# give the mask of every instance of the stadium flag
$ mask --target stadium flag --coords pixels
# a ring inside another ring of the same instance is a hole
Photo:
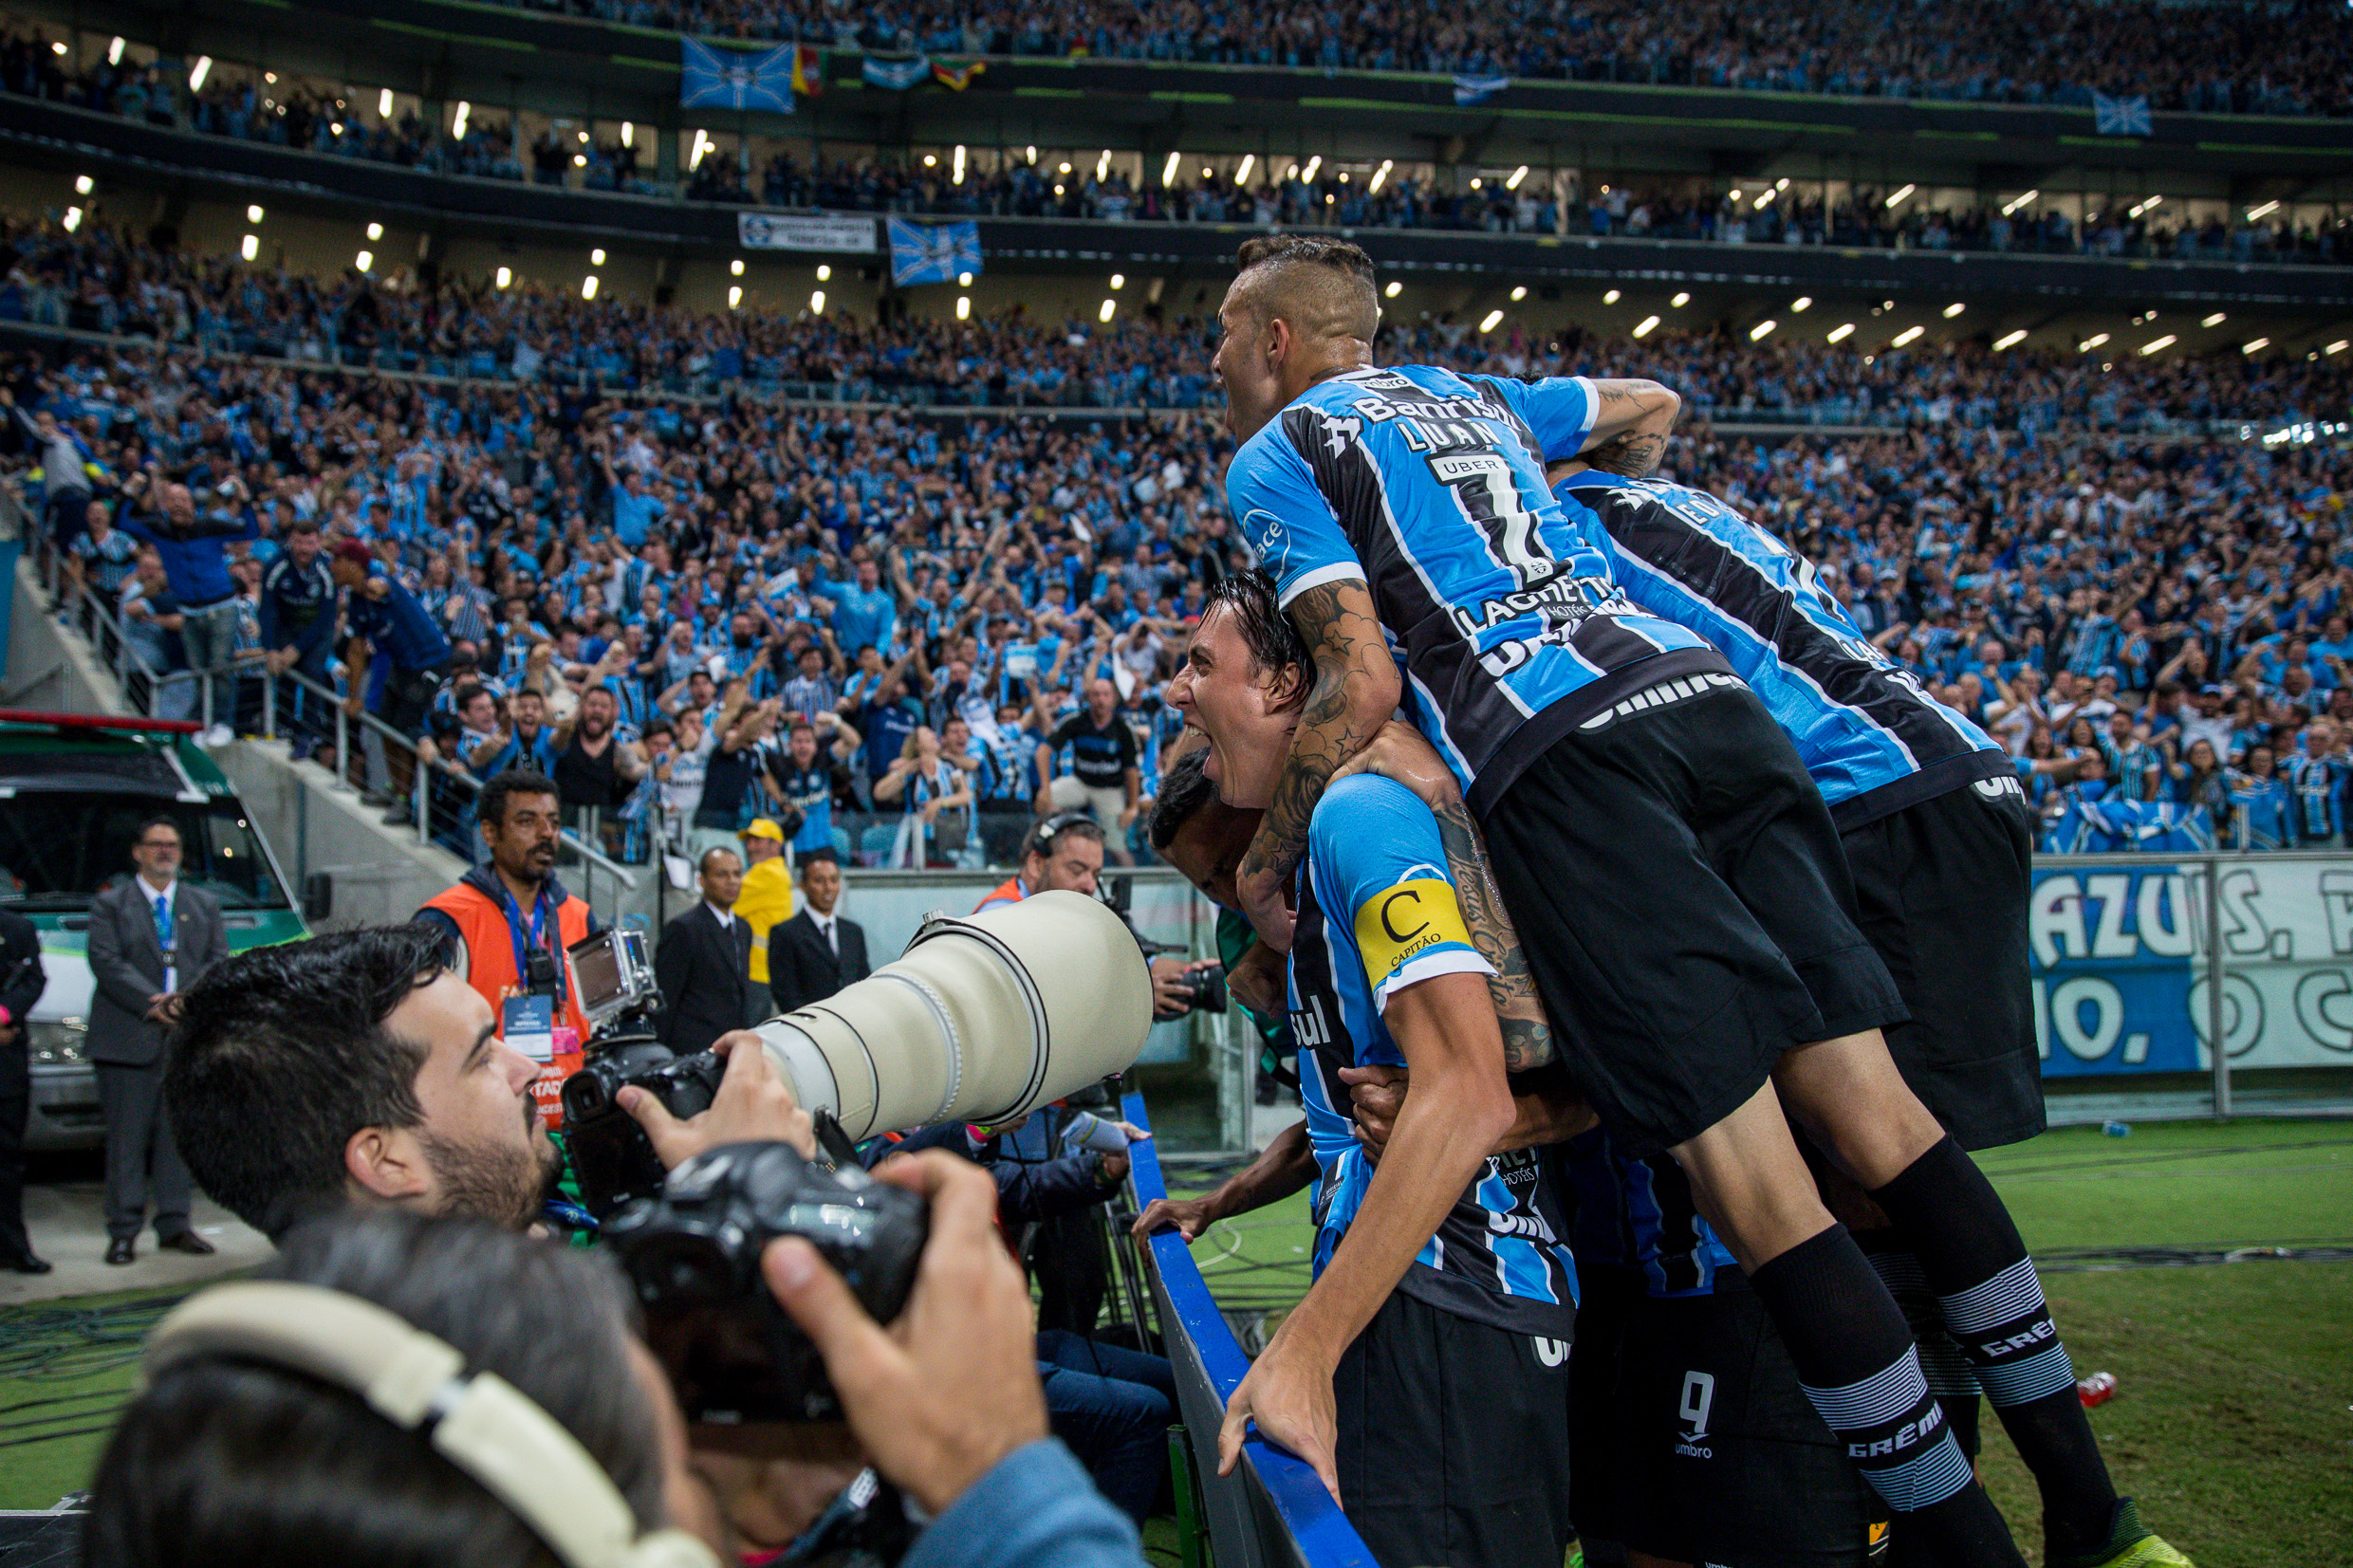
[[[803,96],[815,96],[822,92],[824,85],[824,57],[815,46],[804,45],[796,47],[792,65],[791,86],[794,93]]]
[[[2094,91],[2093,96],[2096,133],[2104,136],[2126,136],[2148,137],[2154,135],[2150,108],[2146,95],[2128,98],[2112,97]]]
[[[982,258],[977,222],[968,221],[926,227],[895,217],[887,219],[894,286],[902,286],[956,282],[960,273],[981,273]]]
[[[691,38],[681,37],[680,103],[682,107],[717,107],[787,114],[794,112],[793,93],[797,46],[785,45],[755,55],[722,53]]]
[[[1476,76],[1457,75],[1453,78],[1454,101],[1457,106],[1472,106],[1485,102],[1510,85],[1510,78],[1504,76]]]
[[[954,91],[964,91],[971,83],[972,80],[986,69],[985,62],[974,60],[960,66],[935,60],[931,65],[932,75],[938,83]]]
[[[906,90],[930,78],[932,67],[928,55],[918,54],[911,57],[884,59],[869,54],[862,59],[862,77],[867,84],[893,90]]]

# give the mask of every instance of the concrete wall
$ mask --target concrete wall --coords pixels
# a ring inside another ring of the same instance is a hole
[[[114,679],[96,657],[86,640],[62,627],[49,612],[30,557],[19,558],[9,588],[12,597],[5,670],[0,670],[0,707],[122,716],[132,712]]]

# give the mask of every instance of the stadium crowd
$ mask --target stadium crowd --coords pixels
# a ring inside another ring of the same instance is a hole
[[[120,609],[158,672],[216,663],[176,617],[235,595],[244,692],[214,686],[214,714],[252,726],[265,668],[340,676],[353,699],[431,746],[435,822],[465,845],[463,780],[579,750],[569,804],[622,856],[783,816],[803,849],[827,843],[862,861],[996,863],[1060,772],[1099,790],[1116,855],[1148,853],[1134,829],[1178,719],[1157,697],[1209,586],[1245,562],[1218,484],[1232,443],[1205,413],[1077,421],[804,405],[713,372],[834,359],[871,396],[893,360],[950,394],[997,403],[1018,378],[1049,378],[1060,402],[1111,407],[1180,378],[1203,401],[1209,344],[1200,323],[1096,329],[689,313],[536,294],[309,280],[22,225],[9,230],[0,317],[142,335],[10,361],[13,429],[56,540]],[[2316,419],[2345,397],[2338,361],[2241,356],[2122,361],[1962,350],[1860,355],[1711,332],[1553,341],[1432,323],[1396,331],[1394,353],[1511,374],[1605,372],[1634,356],[1693,411],[1667,469],[1761,519],[1810,556],[1874,642],[2010,744],[2033,800],[2053,819],[2100,796],[2185,803],[2246,848],[2334,841],[2343,831],[2353,700],[2353,553],[2340,517],[2353,476],[2334,444],[2265,443],[2202,421]],[[329,664],[327,630],[296,650],[275,562],[307,529],[371,628],[356,670]],[[1880,425],[1875,434],[1769,439],[1714,432],[1767,415]],[[356,360],[482,378],[386,378],[329,369],[330,347]],[[305,745],[321,740],[315,701],[281,699]],[[621,369],[627,397],[552,371]],[[710,401],[662,395],[682,382],[724,392]],[[1128,738],[1092,751],[1079,730]],[[1139,382],[1106,366],[1159,365]]]
[[[1249,224],[1269,227],[1402,228],[1512,233],[1570,233],[1708,242],[2339,265],[2353,254],[2347,223],[2297,221],[2292,212],[2185,215],[2179,205],[2127,206],[2122,199],[2079,222],[2052,202],[1939,205],[1925,197],[1890,205],[1885,191],[1857,185],[1837,197],[1797,190],[1729,193],[1712,179],[1650,183],[1572,178],[1562,197],[1536,182],[1471,178],[1463,188],[1410,172],[1374,182],[1336,167],[1266,164],[1250,175],[1184,170],[1173,185],[1133,179],[1123,170],[1021,161],[988,172],[864,155],[812,160],[755,143],[696,159],[679,186],[659,182],[634,138],[547,126],[523,140],[510,120],[481,113],[456,132],[425,122],[411,107],[393,120],[374,115],[364,93],[218,65],[196,91],[186,90],[176,63],[96,65],[73,72],[38,29],[0,41],[0,83],[7,90],[172,126],[184,108],[188,128],[205,134],[454,174],[643,194],[681,193],[690,200],[829,211]]]

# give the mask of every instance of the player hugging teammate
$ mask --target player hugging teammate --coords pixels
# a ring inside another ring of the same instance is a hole
[[[2031,1136],[2043,1124],[2025,964],[2028,823],[2000,749],[1869,647],[1801,560],[1714,497],[1651,480],[1679,402],[1652,381],[1503,378],[1372,362],[1380,312],[1370,260],[1346,242],[1274,235],[1243,246],[1214,364],[1237,440],[1227,498],[1266,571],[1221,587],[1168,694],[1206,740],[1199,788],[1164,788],[1153,836],[1214,898],[1244,911],[1285,967],[1310,1122],[1178,1223],[1199,1223],[1317,1179],[1318,1277],[1229,1404],[1228,1455],[1248,1421],[1315,1465],[1388,1564],[1558,1561],[1558,1443],[1574,1452],[1570,1520],[1640,1563],[1862,1563],[1886,1541],[1906,1561],[1970,1565],[2023,1562],[1965,1452],[1979,1386],[2041,1487],[2047,1563],[2065,1568],[2186,1564],[2113,1491],[2023,1240],[1967,1151]],[[1557,1436],[1540,1326],[1580,1278],[1585,1295]],[[1521,1522],[1488,1537],[1466,1522],[1485,1509]],[[1440,1479],[1400,1489],[1399,1455]]]

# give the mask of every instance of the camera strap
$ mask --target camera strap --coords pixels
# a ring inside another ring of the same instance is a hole
[[[516,984],[528,987],[530,973],[529,953],[532,949],[548,948],[557,965],[559,979],[562,974],[563,956],[547,940],[548,918],[552,906],[547,882],[543,880],[535,896],[527,943],[524,918],[519,905],[502,878],[494,877],[506,908],[507,921],[514,950]]]

